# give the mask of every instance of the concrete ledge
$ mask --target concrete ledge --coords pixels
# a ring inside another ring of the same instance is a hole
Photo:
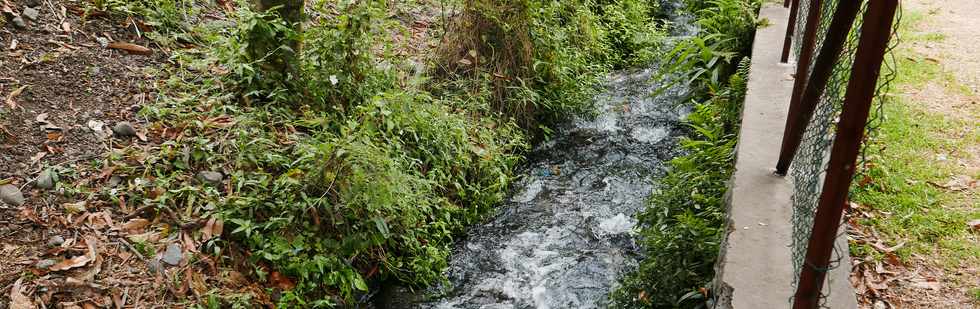
[[[759,308],[790,308],[793,292],[794,272],[790,247],[792,242],[792,184],[788,178],[774,176],[772,172],[777,160],[793,84],[793,65],[778,63],[789,11],[781,6],[768,5],[760,10],[760,18],[768,19],[771,25],[757,30],[754,44],[746,98],[743,109],[741,131],[737,149],[737,161],[728,197],[729,235],[722,245],[713,288],[717,295],[716,308],[754,309]],[[857,308],[856,299],[849,281],[849,259],[845,258],[831,278],[828,291],[832,291],[828,305],[832,308]],[[846,241],[842,252],[846,253]]]

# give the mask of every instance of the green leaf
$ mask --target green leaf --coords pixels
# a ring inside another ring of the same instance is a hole
[[[355,288],[362,291],[367,291],[368,287],[366,283],[361,276],[355,274],[353,278],[353,283]]]

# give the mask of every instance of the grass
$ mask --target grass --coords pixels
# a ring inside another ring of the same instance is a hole
[[[929,21],[929,15],[918,12],[906,12],[902,27],[902,46],[894,51],[898,76],[888,90],[894,99],[885,104],[883,111],[885,118],[868,150],[870,162],[865,173],[866,178],[858,182],[852,190],[852,201],[873,209],[873,217],[858,220],[860,225],[879,232],[886,246],[907,243],[895,252],[905,263],[916,264],[920,257],[943,268],[949,273],[957,273],[959,269],[980,264],[980,247],[977,234],[967,226],[967,221],[980,218],[980,200],[976,189],[957,192],[940,187],[952,178],[969,172],[957,163],[957,158],[967,158],[972,155],[967,150],[980,144],[980,132],[977,128],[979,112],[976,108],[966,112],[972,116],[958,117],[928,109],[910,96],[931,85],[941,85],[943,91],[950,94],[972,95],[968,87],[957,82],[954,74],[945,70],[937,61],[928,59],[911,48],[914,43],[941,42],[947,38],[942,34],[919,31]],[[883,255],[868,244],[851,244],[851,254],[858,258],[883,259]],[[971,298],[980,301],[980,290],[975,282],[960,282],[973,290],[969,292]],[[975,179],[980,178],[975,165],[972,173],[965,175]]]

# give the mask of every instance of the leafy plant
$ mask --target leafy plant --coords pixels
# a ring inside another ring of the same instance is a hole
[[[150,28],[152,37],[161,41],[169,41],[175,39],[190,41],[191,37],[188,33],[200,9],[198,2],[191,0],[92,0],[90,4],[86,9],[88,16],[95,12],[101,12],[128,17],[139,17],[143,18],[142,29]]]
[[[691,134],[680,143],[686,154],[671,160],[669,173],[661,180],[646,209],[638,215],[642,245],[646,254],[638,269],[624,277],[621,287],[611,294],[615,306],[626,308],[704,308],[711,292],[705,288],[714,275],[714,265],[725,229],[724,198],[734,166],[734,152],[747,79],[749,61],[746,57],[750,41],[742,38],[751,36],[759,3],[755,1],[733,0],[713,0],[691,5],[696,8],[703,33],[678,45],[668,56],[674,62],[662,76],[679,75],[681,80],[692,87],[694,100],[698,102],[686,121]]]
[[[179,223],[217,216],[227,222],[224,236],[208,243],[214,255],[238,253],[248,258],[248,276],[265,284],[279,307],[325,307],[354,305],[378,282],[392,279],[417,288],[441,280],[455,235],[491,211],[501,201],[527,146],[527,136],[548,133],[548,125],[568,115],[586,113],[601,76],[610,69],[645,62],[662,37],[656,2],[634,0],[610,1],[469,0],[464,3],[464,22],[454,29],[436,61],[445,67],[434,80],[426,76],[408,77],[409,60],[394,51],[405,48],[390,37],[403,26],[390,17],[390,1],[322,1],[308,2],[302,30],[269,7],[252,9],[242,0],[226,24],[196,23],[191,26],[197,46],[179,50],[171,57],[175,65],[160,73],[172,76],[163,84],[158,102],[142,111],[158,134],[172,134],[148,156],[129,148],[110,159],[116,169],[146,180],[125,192],[128,204],[150,206]],[[114,11],[162,18],[158,31],[187,28],[183,22],[199,20],[182,0],[139,0],[171,2],[152,13],[107,0]],[[211,306],[236,305],[265,298],[223,294],[206,302]],[[223,178],[218,186],[195,180],[200,171],[221,171]]]
[[[227,239],[247,253],[254,269],[251,275],[261,280],[284,279],[292,283],[286,288],[278,288],[278,306],[317,307],[356,303],[374,282],[395,278],[411,286],[423,286],[441,279],[454,235],[483,216],[502,199],[514,168],[526,146],[522,133],[513,124],[490,117],[475,117],[453,110],[453,104],[419,89],[399,87],[391,72],[380,67],[379,60],[400,61],[378,48],[383,27],[374,20],[385,10],[383,1],[364,1],[340,7],[312,5],[317,15],[300,34],[274,14],[258,13],[242,7],[237,14],[238,26],[228,37],[216,36],[207,58],[200,59],[188,54],[175,55],[189,68],[224,73],[210,76],[177,69],[162,105],[143,110],[148,117],[181,129],[184,138],[166,142],[135,171],[153,175],[151,187],[167,189],[158,195],[137,195],[128,200],[170,210],[183,209],[184,218],[219,216],[227,222]],[[276,75],[262,67],[276,49],[261,48],[267,54],[255,53],[250,44],[262,36],[281,47],[291,43],[280,39],[283,34],[300,36],[307,47],[300,50],[296,75]],[[194,180],[195,172],[218,169],[228,176],[220,189]],[[341,15],[329,15],[328,10],[338,9]]]
[[[655,21],[660,6],[654,1],[622,0],[594,2],[590,0],[561,1],[521,0],[466,0],[463,15],[454,28],[451,37],[441,48],[440,53],[443,65],[440,74],[451,80],[459,78],[482,81],[471,88],[489,88],[491,110],[513,120],[521,127],[536,133],[546,132],[548,126],[571,114],[580,114],[591,110],[591,101],[601,76],[612,67],[622,67],[647,61],[663,39],[662,31]]]
[[[603,36],[603,41],[609,50],[606,54],[606,61],[616,68],[623,68],[648,62],[657,56],[664,38],[664,26],[660,20],[661,12],[659,2],[655,1],[635,0],[600,0],[591,4],[593,13],[599,18],[598,24]]]

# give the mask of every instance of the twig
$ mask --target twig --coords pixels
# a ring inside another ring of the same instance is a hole
[[[116,239],[118,240],[117,241],[125,246],[139,258],[143,261],[145,262],[147,261],[145,257],[137,250],[136,250],[134,246],[124,239],[124,237],[120,237]]]

